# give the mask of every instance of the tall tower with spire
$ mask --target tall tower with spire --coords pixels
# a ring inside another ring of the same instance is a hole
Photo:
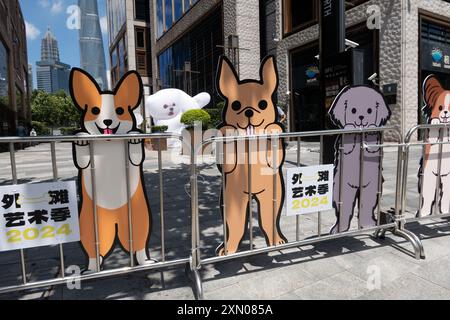
[[[55,93],[62,90],[69,92],[69,78],[71,66],[60,61],[58,42],[49,27],[41,42],[41,61],[36,61],[37,89],[50,93]]]
[[[81,27],[79,32],[80,54],[80,66],[94,77],[102,89],[107,89],[108,85],[106,75],[106,66],[103,41],[98,10],[98,4],[96,0],[78,0],[78,4],[81,12]]]
[[[44,37],[41,42],[41,60],[44,61],[60,61],[58,43],[56,39],[52,33],[49,27],[48,27],[47,31]]]

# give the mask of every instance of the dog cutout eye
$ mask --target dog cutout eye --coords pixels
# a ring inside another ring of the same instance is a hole
[[[367,110],[368,114],[372,114],[373,110],[374,109],[370,108]]]
[[[118,107],[116,110],[116,114],[119,115],[119,116],[124,114],[125,112],[125,111],[122,107]]]
[[[241,104],[239,101],[234,101],[232,104],[232,108],[234,111],[238,111],[240,110],[242,105]]]
[[[439,106],[439,111],[443,111],[444,107],[443,106]]]
[[[97,107],[93,107],[91,111],[93,115],[99,115],[101,112],[101,110]]]
[[[355,108],[354,108],[350,111],[354,114],[358,113],[357,112],[357,109]]]
[[[267,101],[263,100],[262,99],[259,103],[258,107],[260,108],[258,109],[265,110],[266,110],[268,106],[268,105]]]

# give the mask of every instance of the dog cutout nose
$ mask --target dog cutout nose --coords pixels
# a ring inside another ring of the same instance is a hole
[[[444,114],[448,114],[450,112],[448,111],[444,111]]]
[[[103,123],[108,127],[112,125],[113,121],[108,119],[109,120],[104,120]]]
[[[245,116],[249,118],[252,118],[254,116],[254,112],[252,110],[248,110],[245,112]]]
[[[366,118],[363,116],[359,116],[360,121],[361,120],[364,120]]]

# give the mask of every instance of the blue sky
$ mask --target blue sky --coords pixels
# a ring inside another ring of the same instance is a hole
[[[70,15],[66,13],[69,6],[77,4],[78,0],[20,0],[20,2],[27,28],[28,60],[29,64],[33,65],[33,70],[34,88],[36,85],[35,62],[40,60],[40,48],[41,40],[49,26],[58,41],[60,53],[60,58],[62,62],[69,64],[73,67],[79,66],[80,61],[79,57],[78,30],[72,30],[67,27],[66,23]],[[99,12],[101,19],[104,40],[105,50],[106,52],[108,45],[106,26],[106,0],[98,0]],[[107,59],[107,65],[109,60]]]

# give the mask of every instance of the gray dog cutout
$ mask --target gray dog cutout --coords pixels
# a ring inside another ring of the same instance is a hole
[[[343,138],[339,137],[336,142],[333,206],[336,211],[337,220],[331,231],[331,235],[349,231],[357,201],[361,201],[361,211],[359,215],[361,228],[369,228],[377,225],[374,212],[378,204],[378,193],[380,174],[382,169],[380,148],[364,149],[363,182],[360,187],[361,159],[361,144],[362,134],[348,134]],[[342,129],[365,129],[381,127],[385,125],[392,115],[383,95],[376,89],[366,86],[348,86],[342,90],[333,103],[329,113],[334,124]],[[365,140],[368,145],[378,145],[381,139],[381,133],[365,133]],[[342,158],[339,150],[342,144],[343,152]]]

